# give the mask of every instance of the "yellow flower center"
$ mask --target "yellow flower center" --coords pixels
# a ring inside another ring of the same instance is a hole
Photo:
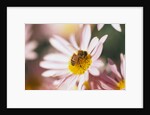
[[[83,85],[85,88],[85,90],[90,90],[90,86],[88,82],[89,81],[85,81],[83,84]],[[78,90],[78,88],[79,87],[75,86],[74,85],[73,90]]]
[[[73,74],[78,75],[84,74],[87,69],[88,69],[92,62],[91,55],[89,54],[85,51],[80,50],[76,53],[75,53],[72,55],[68,65],[69,70],[70,70]]]
[[[125,88],[125,80],[121,80],[117,85],[117,90],[121,90]]]
[[[85,81],[83,85],[84,85],[86,90],[90,90],[90,86],[88,81]]]

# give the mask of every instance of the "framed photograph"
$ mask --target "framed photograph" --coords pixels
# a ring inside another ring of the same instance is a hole
[[[139,109],[143,108],[143,39],[143,7],[7,7],[7,108],[139,108]]]

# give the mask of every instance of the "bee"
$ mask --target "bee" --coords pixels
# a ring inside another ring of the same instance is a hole
[[[78,63],[80,64],[80,59],[84,59],[87,55],[87,52],[85,51],[79,50],[77,54],[73,54],[72,59],[71,57],[71,62],[72,66],[73,66]],[[81,65],[80,66],[81,68]]]

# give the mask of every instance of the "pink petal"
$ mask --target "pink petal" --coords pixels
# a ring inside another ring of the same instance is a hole
[[[88,47],[91,36],[91,29],[90,25],[86,25],[83,30],[82,35],[81,46],[80,44],[81,50],[87,50],[87,46]]]
[[[96,86],[98,90],[102,90],[104,89],[100,86],[102,85],[97,84],[97,86]]]
[[[101,85],[102,88],[106,90],[112,90],[114,89],[107,84],[102,81],[100,81]]]
[[[113,28],[120,32],[122,31],[121,28],[120,24],[111,24]]]
[[[104,25],[105,24],[98,24],[97,27],[98,31],[102,29]]]
[[[123,54],[121,52],[120,56],[121,62],[120,67],[122,76],[125,77],[125,59]]]
[[[68,68],[68,64],[66,63],[67,64],[63,63],[51,63],[48,61],[43,61],[41,62],[40,63],[40,67],[42,67],[46,69],[64,69]]]
[[[112,72],[116,74],[120,79],[122,78],[118,70],[117,71],[117,67],[111,59],[108,59],[108,63],[110,64],[108,64]]]
[[[78,51],[79,47],[75,39],[75,37],[76,36],[72,35],[70,37],[70,42],[72,43],[73,47],[77,49]]]
[[[96,67],[92,66],[89,68],[89,72],[94,76],[99,76],[100,74],[100,72]]]
[[[94,37],[91,41],[88,48],[88,52],[90,55],[91,52],[96,46],[99,40],[97,37]]]
[[[70,57],[67,57],[67,55],[59,54],[48,54],[50,55],[46,55],[44,58],[44,60],[48,61],[59,62],[68,62]]]
[[[91,80],[90,85],[91,89],[95,89],[94,84],[93,80],[92,82]]]
[[[102,76],[100,76],[101,80],[101,81],[105,81],[106,82],[112,86],[116,86],[117,82],[118,81],[114,80],[116,79],[111,76],[105,75],[107,74],[102,74]]]

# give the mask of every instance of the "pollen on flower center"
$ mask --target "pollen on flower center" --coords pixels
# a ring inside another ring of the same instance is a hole
[[[78,52],[73,54],[71,57],[71,58],[68,65],[70,65],[68,67],[71,72],[76,75],[84,74],[87,69],[88,69],[92,62],[91,57],[92,56],[85,51],[79,50],[78,51]]]
[[[121,80],[117,85],[117,89],[120,90],[125,88],[125,80]]]

